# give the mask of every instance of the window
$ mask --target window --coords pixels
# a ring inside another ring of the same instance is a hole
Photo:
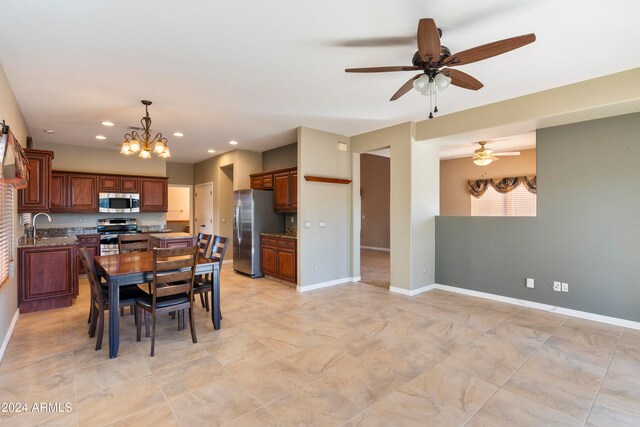
[[[524,185],[519,185],[507,193],[500,193],[490,186],[487,189],[483,195],[477,198],[471,195],[471,216],[536,216],[536,195],[528,191]]]
[[[0,181],[0,285],[4,283],[6,279],[10,277],[10,269],[13,256],[13,236],[14,214],[14,189],[12,185]]]

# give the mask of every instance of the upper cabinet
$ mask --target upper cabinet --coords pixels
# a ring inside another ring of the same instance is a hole
[[[53,154],[52,151],[29,149],[24,150],[29,163],[29,178],[27,188],[22,190],[18,191],[18,213],[31,212],[49,212],[50,184]]]
[[[98,177],[94,175],[59,171],[53,171],[51,178],[51,195],[50,208],[51,212],[84,212],[89,213],[94,212],[98,212]]]
[[[139,178],[135,177],[118,176],[110,175],[98,176],[99,182],[99,192],[106,193],[140,193]]]
[[[279,171],[273,174],[274,204],[274,210],[278,212],[297,212],[297,168],[291,168],[293,169]]]
[[[273,190],[273,180],[274,176],[272,172],[264,173],[254,174],[250,175],[251,185],[251,189],[266,190]]]
[[[168,178],[150,178],[140,177],[141,197],[141,212],[166,212],[168,209]]]

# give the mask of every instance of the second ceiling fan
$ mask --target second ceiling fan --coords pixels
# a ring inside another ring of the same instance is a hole
[[[534,33],[527,34],[490,43],[452,54],[446,46],[441,45],[440,38],[442,33],[432,18],[424,18],[419,21],[417,33],[417,42],[418,50],[413,57],[411,66],[392,66],[357,68],[348,68],[345,72],[368,73],[403,71],[422,71],[402,85],[391,98],[390,101],[394,101],[408,92],[412,87],[424,95],[431,96],[432,103],[436,90],[443,90],[450,84],[466,89],[477,90],[483,87],[482,83],[470,75],[451,67],[469,64],[499,55],[534,42],[536,38]],[[429,118],[433,118],[433,113],[438,113],[437,104],[430,112]]]

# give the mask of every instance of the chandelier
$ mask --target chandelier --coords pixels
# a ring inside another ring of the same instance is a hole
[[[475,150],[475,154],[473,157],[473,163],[479,166],[486,166],[490,164],[494,161],[500,160],[495,156],[495,152],[491,148],[485,147],[486,141],[478,142],[482,148]]]
[[[437,100],[437,91],[444,91],[451,83],[452,79],[438,70],[428,70],[428,72],[413,80],[413,88],[424,96],[429,96],[430,106],[430,112],[429,117],[430,119],[434,118],[433,113],[438,113]]]
[[[151,119],[148,112],[148,107],[153,102],[146,100],[140,101],[145,107],[145,115],[140,122],[142,126],[141,130],[142,134],[139,134],[135,129],[130,133],[125,134],[125,139],[121,148],[120,153],[129,156],[137,153],[140,158],[146,159],[151,158],[151,151],[163,158],[171,158],[169,149],[167,145],[167,140],[161,133],[157,133],[153,139],[151,139],[150,126],[151,128]]]

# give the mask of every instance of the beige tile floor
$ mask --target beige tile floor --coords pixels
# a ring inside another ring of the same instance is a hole
[[[390,252],[386,251],[373,250],[369,249],[361,249],[360,254],[360,260],[361,278],[362,282],[373,285],[389,288],[390,284]]]
[[[235,274],[225,265],[222,282],[223,329],[214,332],[207,312],[197,307],[198,344],[191,344],[189,330],[179,331],[168,316],[161,317],[155,358],[149,358],[149,339],[136,343],[132,316],[121,317],[122,340],[118,359],[108,359],[106,339],[103,351],[93,351],[95,341],[87,337],[87,283],[83,279],[80,298],[72,308],[21,315],[0,368],[0,402],[25,403],[69,403],[71,411],[0,413],[0,425],[117,426],[212,425],[246,426],[283,425],[352,426],[529,426],[570,425],[607,426],[640,425],[640,332],[440,291],[409,297],[389,293],[386,289],[362,284],[352,284],[301,294],[292,288],[264,279],[250,279]]]

